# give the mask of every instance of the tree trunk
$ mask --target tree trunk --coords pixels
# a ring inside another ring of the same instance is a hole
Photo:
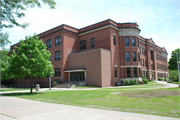
[[[30,93],[32,94],[32,78],[31,81],[31,89]]]

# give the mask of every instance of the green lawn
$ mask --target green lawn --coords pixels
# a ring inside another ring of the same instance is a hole
[[[61,91],[39,92],[34,92],[33,94],[27,93],[21,93],[1,94],[3,95],[17,97],[21,98],[34,100],[48,102],[52,103],[65,104],[78,106],[95,108],[119,111],[131,112],[147,114],[166,116],[172,117],[176,117],[180,116],[180,112],[179,95],[180,89],[178,88],[172,88],[150,89],[136,89],[132,90],[130,89],[124,90],[118,89],[114,90],[108,89],[102,89],[100,88],[96,90],[83,90],[65,91]]]
[[[179,84],[179,82],[173,82],[173,84]]]
[[[30,88],[0,88],[0,92],[4,92],[15,91],[19,91],[26,90],[30,90]],[[34,91],[34,88],[33,89]]]

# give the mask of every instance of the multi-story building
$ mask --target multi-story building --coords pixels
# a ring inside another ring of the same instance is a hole
[[[165,74],[168,75],[168,70],[166,70],[168,65],[167,60],[167,52],[165,48],[162,48],[156,45],[151,38],[149,39],[143,37],[139,35],[141,31],[136,23],[118,23],[110,19],[104,21],[79,29],[63,24],[39,34],[38,35],[43,41],[47,46],[47,50],[51,52],[51,59],[54,69],[55,73],[53,77],[51,78],[52,82],[56,81],[60,83],[67,82],[84,82],[85,85],[92,86],[98,86],[102,87],[115,86],[117,82],[121,82],[127,78],[132,79],[136,78],[141,84],[142,80],[142,76],[148,77],[148,80],[157,80],[158,77],[164,77]],[[42,84],[40,86],[48,86],[49,78],[37,78],[36,83]],[[12,49],[20,44],[11,45],[11,49]]]

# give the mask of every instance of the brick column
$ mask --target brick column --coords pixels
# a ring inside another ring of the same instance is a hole
[[[152,72],[151,71],[147,71],[148,73],[148,80],[149,82],[152,78]]]
[[[154,80],[157,81],[158,81],[158,79],[157,72],[154,72]]]

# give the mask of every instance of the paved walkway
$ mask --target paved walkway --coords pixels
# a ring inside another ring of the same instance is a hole
[[[12,97],[1,96],[0,99],[0,120],[180,120],[177,118],[166,117],[151,115],[141,114],[124,112],[105,110],[104,110],[89,108],[66,105],[49,103],[24,99]]]

